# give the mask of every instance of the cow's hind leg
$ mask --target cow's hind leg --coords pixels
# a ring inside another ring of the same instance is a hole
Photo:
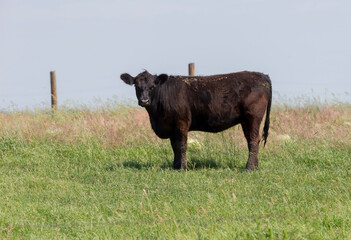
[[[242,123],[241,123],[244,133],[246,139],[248,144],[249,154],[248,160],[246,165],[246,169],[250,170],[254,170],[258,168],[258,156],[259,144],[261,140],[260,133],[260,126],[266,110],[267,108],[268,100],[263,96],[265,95],[260,96],[259,94],[252,94],[247,100],[246,104],[245,112]]]
[[[258,168],[258,155],[259,145],[261,138],[259,133],[260,125],[262,118],[252,117],[250,117],[245,121],[241,123],[244,133],[246,139],[248,144],[249,154],[248,160],[246,165],[246,169],[250,170],[254,170]]]

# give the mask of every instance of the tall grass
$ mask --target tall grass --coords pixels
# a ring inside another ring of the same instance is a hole
[[[311,105],[304,107],[275,106],[271,114],[271,126],[267,146],[259,150],[260,170],[253,172],[244,171],[247,155],[247,149],[241,128],[237,126],[218,134],[192,132],[189,137],[197,143],[189,145],[188,156],[190,171],[180,172],[172,170],[172,151],[168,140],[159,140],[152,131],[146,112],[142,108],[121,106],[96,109],[63,109],[53,114],[42,112],[22,112],[0,113],[0,236],[4,239],[32,238],[37,239],[118,239],[134,238],[199,239],[351,239],[351,107],[347,105]]]
[[[64,109],[53,114],[44,111],[24,112],[0,113],[0,132],[1,136],[6,136],[10,135],[18,137],[28,142],[36,140],[41,141],[48,141],[71,144],[75,144],[87,141],[96,141],[107,146],[114,147],[133,143],[137,142],[142,143],[145,141],[153,143],[159,143],[163,141],[157,138],[151,129],[148,116],[144,109],[136,107],[128,107],[121,105],[112,109],[106,108],[90,110],[91,109]],[[273,113],[271,114],[270,141],[276,141],[278,136],[284,134],[289,134],[292,139],[319,140],[327,140],[346,141],[350,139],[350,136],[346,130],[350,127],[351,121],[351,113],[349,105],[323,106],[314,105],[306,107],[295,107],[279,106],[273,109]],[[227,143],[229,139],[239,145],[243,140],[240,126],[237,126],[217,135],[200,133],[198,132],[189,134],[201,139],[205,137],[223,138],[225,136]]]

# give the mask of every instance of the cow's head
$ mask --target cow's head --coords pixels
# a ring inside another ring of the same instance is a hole
[[[164,74],[158,75],[152,75],[146,71],[145,71],[134,77],[126,73],[122,74],[120,77],[125,83],[131,85],[135,84],[136,95],[138,99],[138,104],[143,107],[146,107],[151,105],[155,94],[155,90],[159,85],[163,83],[168,79],[168,75]]]

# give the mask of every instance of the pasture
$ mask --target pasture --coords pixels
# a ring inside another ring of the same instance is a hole
[[[247,147],[241,128],[237,126],[218,134],[191,132],[188,153],[189,172],[172,170],[173,155],[169,140],[159,140],[151,130],[146,110],[139,108],[113,104],[99,109],[61,109],[54,114],[39,112],[20,112],[0,113],[0,239],[351,239],[351,105],[326,105],[322,104],[299,107],[276,106],[272,109],[270,132],[265,149],[261,146],[259,154],[259,171],[246,171]]]

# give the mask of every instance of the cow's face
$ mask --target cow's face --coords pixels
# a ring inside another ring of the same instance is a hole
[[[168,77],[166,74],[162,74],[158,76],[156,75],[152,75],[146,71],[142,73],[141,73],[135,77],[133,77],[129,74],[125,73],[120,76],[123,81],[127,84],[131,85],[135,84],[136,95],[138,99],[138,104],[143,107],[147,107],[151,105],[154,98],[155,92],[155,90],[157,87],[168,79]]]

